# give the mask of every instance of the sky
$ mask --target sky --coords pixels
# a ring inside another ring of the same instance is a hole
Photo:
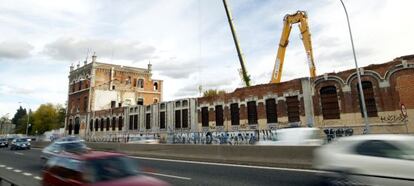
[[[164,80],[164,101],[188,97],[196,97],[200,95],[198,88],[223,90],[230,92],[243,85],[238,70],[240,66],[222,1],[218,0],[95,0],[68,0],[64,1],[48,0],[0,0],[0,117],[6,115],[11,119],[19,106],[35,110],[42,103],[65,104],[67,99],[67,91],[69,66],[83,63],[89,50],[98,56],[97,61],[146,68],[149,61],[153,66],[153,78]],[[316,71],[318,75],[354,68],[353,58],[345,14],[339,0],[228,0],[248,71],[254,84],[264,84],[270,81],[272,71],[280,38],[284,15],[293,13],[299,10],[307,11],[315,59]],[[414,53],[414,26],[411,13],[414,1],[410,0],[343,0],[349,13],[359,66],[388,62],[397,57]],[[293,25],[282,74],[282,81],[309,76],[306,56],[297,26]]]

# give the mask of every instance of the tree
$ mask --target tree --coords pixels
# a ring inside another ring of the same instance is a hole
[[[22,133],[20,129],[26,126],[26,122],[25,124],[24,121],[28,121],[27,120],[23,118],[27,118],[27,113],[26,109],[24,109],[20,106],[17,110],[11,122],[16,125],[15,128],[15,133]],[[21,120],[23,119],[25,120],[23,121]]]
[[[57,103],[56,107],[58,114],[58,118],[59,128],[63,128],[64,126],[66,114],[66,107],[65,109],[62,105],[58,104]]]
[[[225,94],[226,92],[222,90],[212,89],[208,90],[207,90],[203,92],[203,96],[206,97],[212,97]]]
[[[33,130],[31,131],[32,135],[34,131],[36,131],[40,134],[42,134],[45,132],[50,130],[59,128],[60,124],[59,123],[59,112],[57,107],[52,104],[48,103],[46,104],[42,104],[33,114],[33,119],[32,124],[33,122]]]

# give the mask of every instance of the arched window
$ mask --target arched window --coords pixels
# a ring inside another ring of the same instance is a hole
[[[72,119],[69,119],[68,128],[68,134],[71,135],[72,133],[73,126],[72,125]]]
[[[90,132],[91,131],[93,131],[93,119],[91,119],[89,125]]]
[[[99,127],[99,120],[97,119],[95,119],[95,131],[98,131]]]
[[[154,91],[157,91],[158,89],[158,82],[154,82],[153,87]]]
[[[115,131],[116,127],[116,117],[113,117],[112,120],[112,126],[111,124],[112,128],[112,131]]]
[[[75,136],[77,134],[79,134],[80,126],[80,121],[79,117],[76,117],[75,120],[74,132]]]
[[[362,87],[363,89],[365,101],[367,112],[368,117],[377,117],[378,115],[376,105],[375,97],[372,83],[369,81],[363,81],[362,83]],[[360,106],[361,115],[363,118],[362,103],[360,96],[359,89],[358,87],[357,87],[356,86],[358,94],[358,99]]]
[[[144,79],[138,79],[137,87],[140,88],[144,88]]]
[[[109,131],[111,123],[110,124],[110,119],[109,116],[106,120],[106,131]]]
[[[338,100],[336,88],[335,86],[325,86],[320,89],[320,96],[322,109],[323,119],[340,119],[340,114]]]
[[[121,115],[118,120],[118,130],[121,131],[123,127],[123,119]]]
[[[101,118],[100,127],[100,131],[103,131],[105,123],[104,124],[104,120],[105,119]]]

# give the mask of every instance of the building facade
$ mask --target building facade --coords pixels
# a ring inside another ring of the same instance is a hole
[[[66,129],[68,134],[78,134],[82,133],[86,135],[87,128],[89,121],[97,116],[108,114],[106,110],[111,110],[111,120],[115,115],[120,119],[117,114],[122,112],[124,107],[136,105],[148,105],[162,101],[163,80],[152,79],[152,67],[149,63],[147,69],[102,63],[97,61],[97,56],[93,55],[91,63],[84,62],[84,66],[77,65],[76,70],[74,66],[70,66],[68,93],[68,97],[66,123]],[[108,126],[100,125],[99,128]]]
[[[122,104],[111,108],[108,103],[112,101],[111,96],[91,99],[93,109],[88,118],[89,127],[84,136],[100,138],[111,136],[150,135],[157,136],[167,141],[172,135],[175,139],[186,140],[181,138],[182,134],[194,134],[199,136],[212,135],[222,135],[226,133],[232,133],[240,137],[264,134],[268,134],[266,131],[292,127],[317,127],[323,129],[352,129],[355,134],[362,134],[365,126],[361,110],[361,102],[357,87],[358,83],[355,69],[334,73],[328,73],[312,78],[300,78],[276,84],[265,84],[248,87],[239,88],[232,92],[209,97],[190,98],[163,102],[155,101],[157,97],[144,100],[145,104],[125,104],[125,98],[114,100]],[[387,63],[366,66],[361,68],[361,76],[371,133],[414,133],[414,55],[399,57]],[[106,81],[100,81],[102,86],[109,90],[113,85]],[[97,100],[109,105],[105,107],[98,107],[102,104],[93,105]],[[154,81],[149,83],[155,90],[154,82],[162,81]],[[115,88],[124,86],[122,85],[115,85]],[[67,109],[73,109],[73,105]],[[78,110],[82,111],[82,106]],[[112,95],[108,93],[104,95]]]

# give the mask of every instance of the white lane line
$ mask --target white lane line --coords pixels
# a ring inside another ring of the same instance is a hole
[[[29,173],[24,172],[23,175],[28,176],[33,176],[31,175],[33,174]]]
[[[38,176],[34,176],[34,178],[38,180],[42,180],[42,178]]]
[[[148,172],[142,172],[146,174],[147,174],[160,176],[173,178],[187,180],[191,180],[191,178],[178,176],[165,174],[158,173]]]
[[[13,171],[18,173],[22,172],[22,171],[18,169],[14,169]]]
[[[198,161],[180,160],[167,159],[155,158],[145,157],[131,156],[132,158],[148,160],[163,161],[181,163],[199,164],[206,165],[224,166],[233,167],[249,168],[258,169],[276,170],[291,171],[301,172],[318,173],[327,173],[324,171],[315,170],[307,169],[299,169],[289,168],[271,167],[261,166],[245,165],[233,164],[223,163],[203,162]]]
[[[1,164],[0,166],[1,168],[6,167],[5,165]]]
[[[13,167],[6,167],[7,170],[9,170],[13,169]]]
[[[14,154],[21,155],[25,155],[22,153],[18,152],[14,152]]]

